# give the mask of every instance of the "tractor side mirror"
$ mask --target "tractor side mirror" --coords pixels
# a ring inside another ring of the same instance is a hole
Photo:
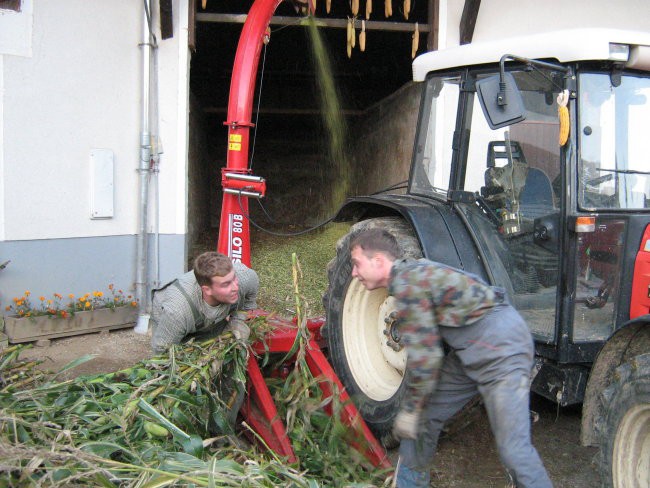
[[[491,76],[480,80],[476,82],[477,95],[484,114],[491,129],[496,129],[523,121],[526,117],[526,111],[521,94],[517,86],[513,75],[509,72],[504,72],[499,75]]]

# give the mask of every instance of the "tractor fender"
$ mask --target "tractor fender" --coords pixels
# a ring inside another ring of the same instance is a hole
[[[607,408],[603,402],[602,393],[612,382],[616,369],[633,358],[644,353],[650,352],[650,315],[643,315],[625,323],[610,336],[598,354],[592,366],[583,401],[583,406],[581,428],[581,444],[587,446],[596,446],[599,442],[599,432],[603,432],[603,425]]]
[[[395,216],[403,218],[412,228],[421,246],[423,257],[472,273],[490,282],[484,264],[485,260],[467,226],[459,213],[446,201],[409,195],[386,194],[350,199],[339,209],[334,221],[359,221],[371,218]]]

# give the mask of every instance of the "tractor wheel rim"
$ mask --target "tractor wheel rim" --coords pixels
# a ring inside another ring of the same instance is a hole
[[[406,362],[406,354],[403,348],[399,350],[399,344],[395,342],[395,331],[391,329],[392,322],[391,313],[395,311],[395,303],[393,298],[388,296],[385,288],[369,291],[355,278],[349,285],[345,299],[342,317],[342,335],[347,362],[355,382],[365,395],[376,401],[388,400],[395,394],[401,384]]]
[[[612,465],[613,487],[646,487],[650,477],[650,405],[645,405],[636,405],[625,414],[619,425],[615,438]]]

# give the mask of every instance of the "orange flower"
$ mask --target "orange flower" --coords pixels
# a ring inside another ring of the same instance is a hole
[[[113,290],[114,286],[113,284],[109,284],[108,288],[110,289],[108,290]]]
[[[18,313],[20,316],[24,315],[25,312],[23,310],[19,310]]]
[[[137,305],[137,301],[132,301],[131,304],[132,307],[137,307],[138,303]]]
[[[68,312],[63,310],[61,311],[60,312],[60,316],[63,318],[67,318],[69,314],[68,313]]]
[[[11,306],[6,306],[5,310],[8,311],[12,310],[11,309]]]
[[[90,302],[85,302],[85,308],[90,308],[91,304]]]
[[[48,305],[50,305],[54,302],[50,299],[48,299],[47,302]]]
[[[28,290],[24,292],[25,297],[26,296],[28,296],[32,293]]]
[[[45,297],[44,296],[40,296],[39,299],[41,301],[45,301]]]
[[[67,296],[71,299],[74,299],[75,297],[75,295],[74,294],[70,294]]]
[[[62,295],[57,293],[54,293],[55,298],[60,299],[62,298]]]

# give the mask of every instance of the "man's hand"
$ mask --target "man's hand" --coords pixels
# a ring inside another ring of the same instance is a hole
[[[250,329],[246,323],[242,321],[236,320],[232,320],[229,328],[232,332],[235,338],[242,341],[247,341],[250,335]]]
[[[402,439],[407,438],[416,440],[420,429],[419,412],[408,412],[404,410],[400,410],[395,419],[393,426],[393,435],[398,438]]]

